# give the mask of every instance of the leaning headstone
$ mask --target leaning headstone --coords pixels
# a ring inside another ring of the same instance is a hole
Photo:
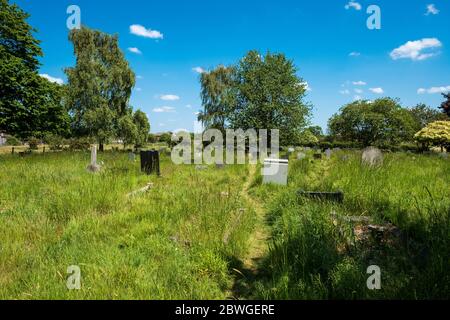
[[[91,147],[91,162],[89,166],[87,168],[88,171],[95,173],[100,171],[101,170],[101,166],[98,164],[97,163],[97,146],[95,145]]]
[[[383,164],[384,157],[380,149],[373,147],[368,147],[363,151],[362,160],[363,164],[365,164],[371,167],[380,166]]]
[[[264,160],[263,177],[263,184],[270,184],[268,183],[286,186],[288,181],[288,171],[289,161],[282,159],[273,159],[269,158]]]
[[[327,149],[325,152],[327,159],[330,159],[332,154],[332,153],[331,149]]]

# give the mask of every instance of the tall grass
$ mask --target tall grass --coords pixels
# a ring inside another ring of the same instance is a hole
[[[7,156],[0,157],[0,299],[224,299],[232,283],[229,267],[230,260],[245,253],[247,238],[253,229],[254,221],[252,210],[241,198],[240,193],[246,178],[246,166],[231,166],[221,170],[213,167],[200,171],[193,166],[176,166],[163,157],[161,178],[140,174],[138,162],[131,162],[125,153],[105,153],[99,155],[99,161],[105,162],[100,174],[87,173],[86,167],[89,162],[89,153],[59,153],[27,157]],[[77,265],[81,268],[82,289],[71,291],[66,288],[67,266]],[[155,184],[148,193],[130,198],[126,195],[150,182]],[[245,210],[239,225],[234,224],[236,214]],[[226,233],[230,240],[225,244],[223,238]]]
[[[343,154],[335,154],[331,160],[314,161],[310,158],[291,164],[289,186],[285,188],[255,185],[252,194],[264,201],[269,213],[268,219],[273,227],[273,241],[269,255],[265,261],[266,276],[257,283],[255,297],[286,299],[448,299],[450,295],[450,205],[450,161],[438,157],[406,154],[387,154],[382,168],[369,168],[360,164],[360,153],[349,153],[344,159]],[[362,241],[355,236],[355,231],[359,224],[345,221],[354,216],[367,216],[373,220],[372,224],[380,225],[393,224],[399,229],[384,241],[368,240]],[[342,190],[345,194],[344,204],[301,200],[295,195],[298,189],[314,191],[333,191]],[[382,290],[370,291],[366,285],[367,275],[366,270],[371,265],[379,265],[382,271]]]

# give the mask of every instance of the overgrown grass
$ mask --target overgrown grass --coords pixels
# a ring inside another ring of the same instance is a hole
[[[232,277],[229,271],[229,261],[245,253],[247,238],[253,229],[254,219],[251,208],[241,199],[240,192],[246,177],[246,166],[230,166],[220,170],[213,167],[200,171],[193,166],[174,166],[168,159],[163,158],[161,178],[140,174],[138,162],[130,162],[125,153],[105,153],[98,156],[105,166],[100,174],[92,174],[85,171],[89,160],[89,153],[59,153],[26,157],[4,156],[0,158],[0,299],[224,299],[232,285]],[[82,273],[82,289],[71,291],[66,288],[67,266],[78,265]],[[148,193],[127,199],[127,194],[144,186],[151,181],[155,184]],[[245,208],[240,225],[234,226],[235,216]],[[225,244],[223,238],[226,233],[229,239]]]
[[[289,187],[285,188],[255,184],[252,193],[264,201],[269,213],[268,218],[273,228],[273,241],[269,255],[265,262],[266,275],[256,284],[255,297],[273,299],[449,299],[450,292],[450,161],[434,156],[403,154],[387,154],[382,168],[369,168],[360,164],[360,153],[338,153],[329,160],[315,161],[309,158],[291,163]],[[333,191],[342,190],[345,194],[344,204],[301,200],[295,195],[298,189],[313,191]],[[374,238],[363,223],[348,222],[348,218],[370,216],[374,225],[385,225],[389,223],[398,228],[392,234],[387,232],[382,239]],[[366,281],[369,276],[366,271],[370,265],[378,265],[382,272],[382,290],[368,291]],[[370,237],[361,239],[361,233]]]

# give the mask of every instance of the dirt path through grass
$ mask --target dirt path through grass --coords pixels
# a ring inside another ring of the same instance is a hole
[[[242,189],[241,194],[242,198],[253,208],[256,215],[256,221],[253,233],[249,236],[247,254],[241,258],[241,266],[234,269],[236,276],[234,285],[231,293],[234,299],[247,299],[251,298],[252,290],[253,286],[261,271],[261,262],[268,252],[268,241],[270,237],[270,233],[269,226],[267,225],[265,209],[254,199],[249,195],[248,191],[257,173],[257,165],[250,165],[247,180]]]

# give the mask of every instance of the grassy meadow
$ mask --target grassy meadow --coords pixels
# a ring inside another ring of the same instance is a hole
[[[90,153],[61,152],[31,155],[23,158],[16,155],[0,155],[0,299],[359,299],[442,299],[450,297],[450,161],[434,155],[420,155],[401,153],[386,154],[383,167],[371,169],[360,164],[360,152],[337,152],[329,159],[313,160],[310,154],[305,160],[291,159],[288,187],[263,185],[259,169],[252,166],[235,166],[198,168],[194,165],[175,166],[166,155],[161,160],[162,177],[140,174],[139,160],[130,161],[126,152],[106,152],[98,155],[104,169],[98,174],[87,173]],[[295,194],[299,189],[311,191],[344,191],[345,198],[342,204],[301,199]],[[379,265],[382,273],[382,289],[373,291],[366,289],[366,268],[371,265]],[[67,268],[72,265],[81,267],[82,290],[67,290]],[[378,238],[369,229],[365,220],[349,221],[349,217],[367,217],[372,225],[393,226]],[[150,183],[154,184],[147,193],[128,195]]]

